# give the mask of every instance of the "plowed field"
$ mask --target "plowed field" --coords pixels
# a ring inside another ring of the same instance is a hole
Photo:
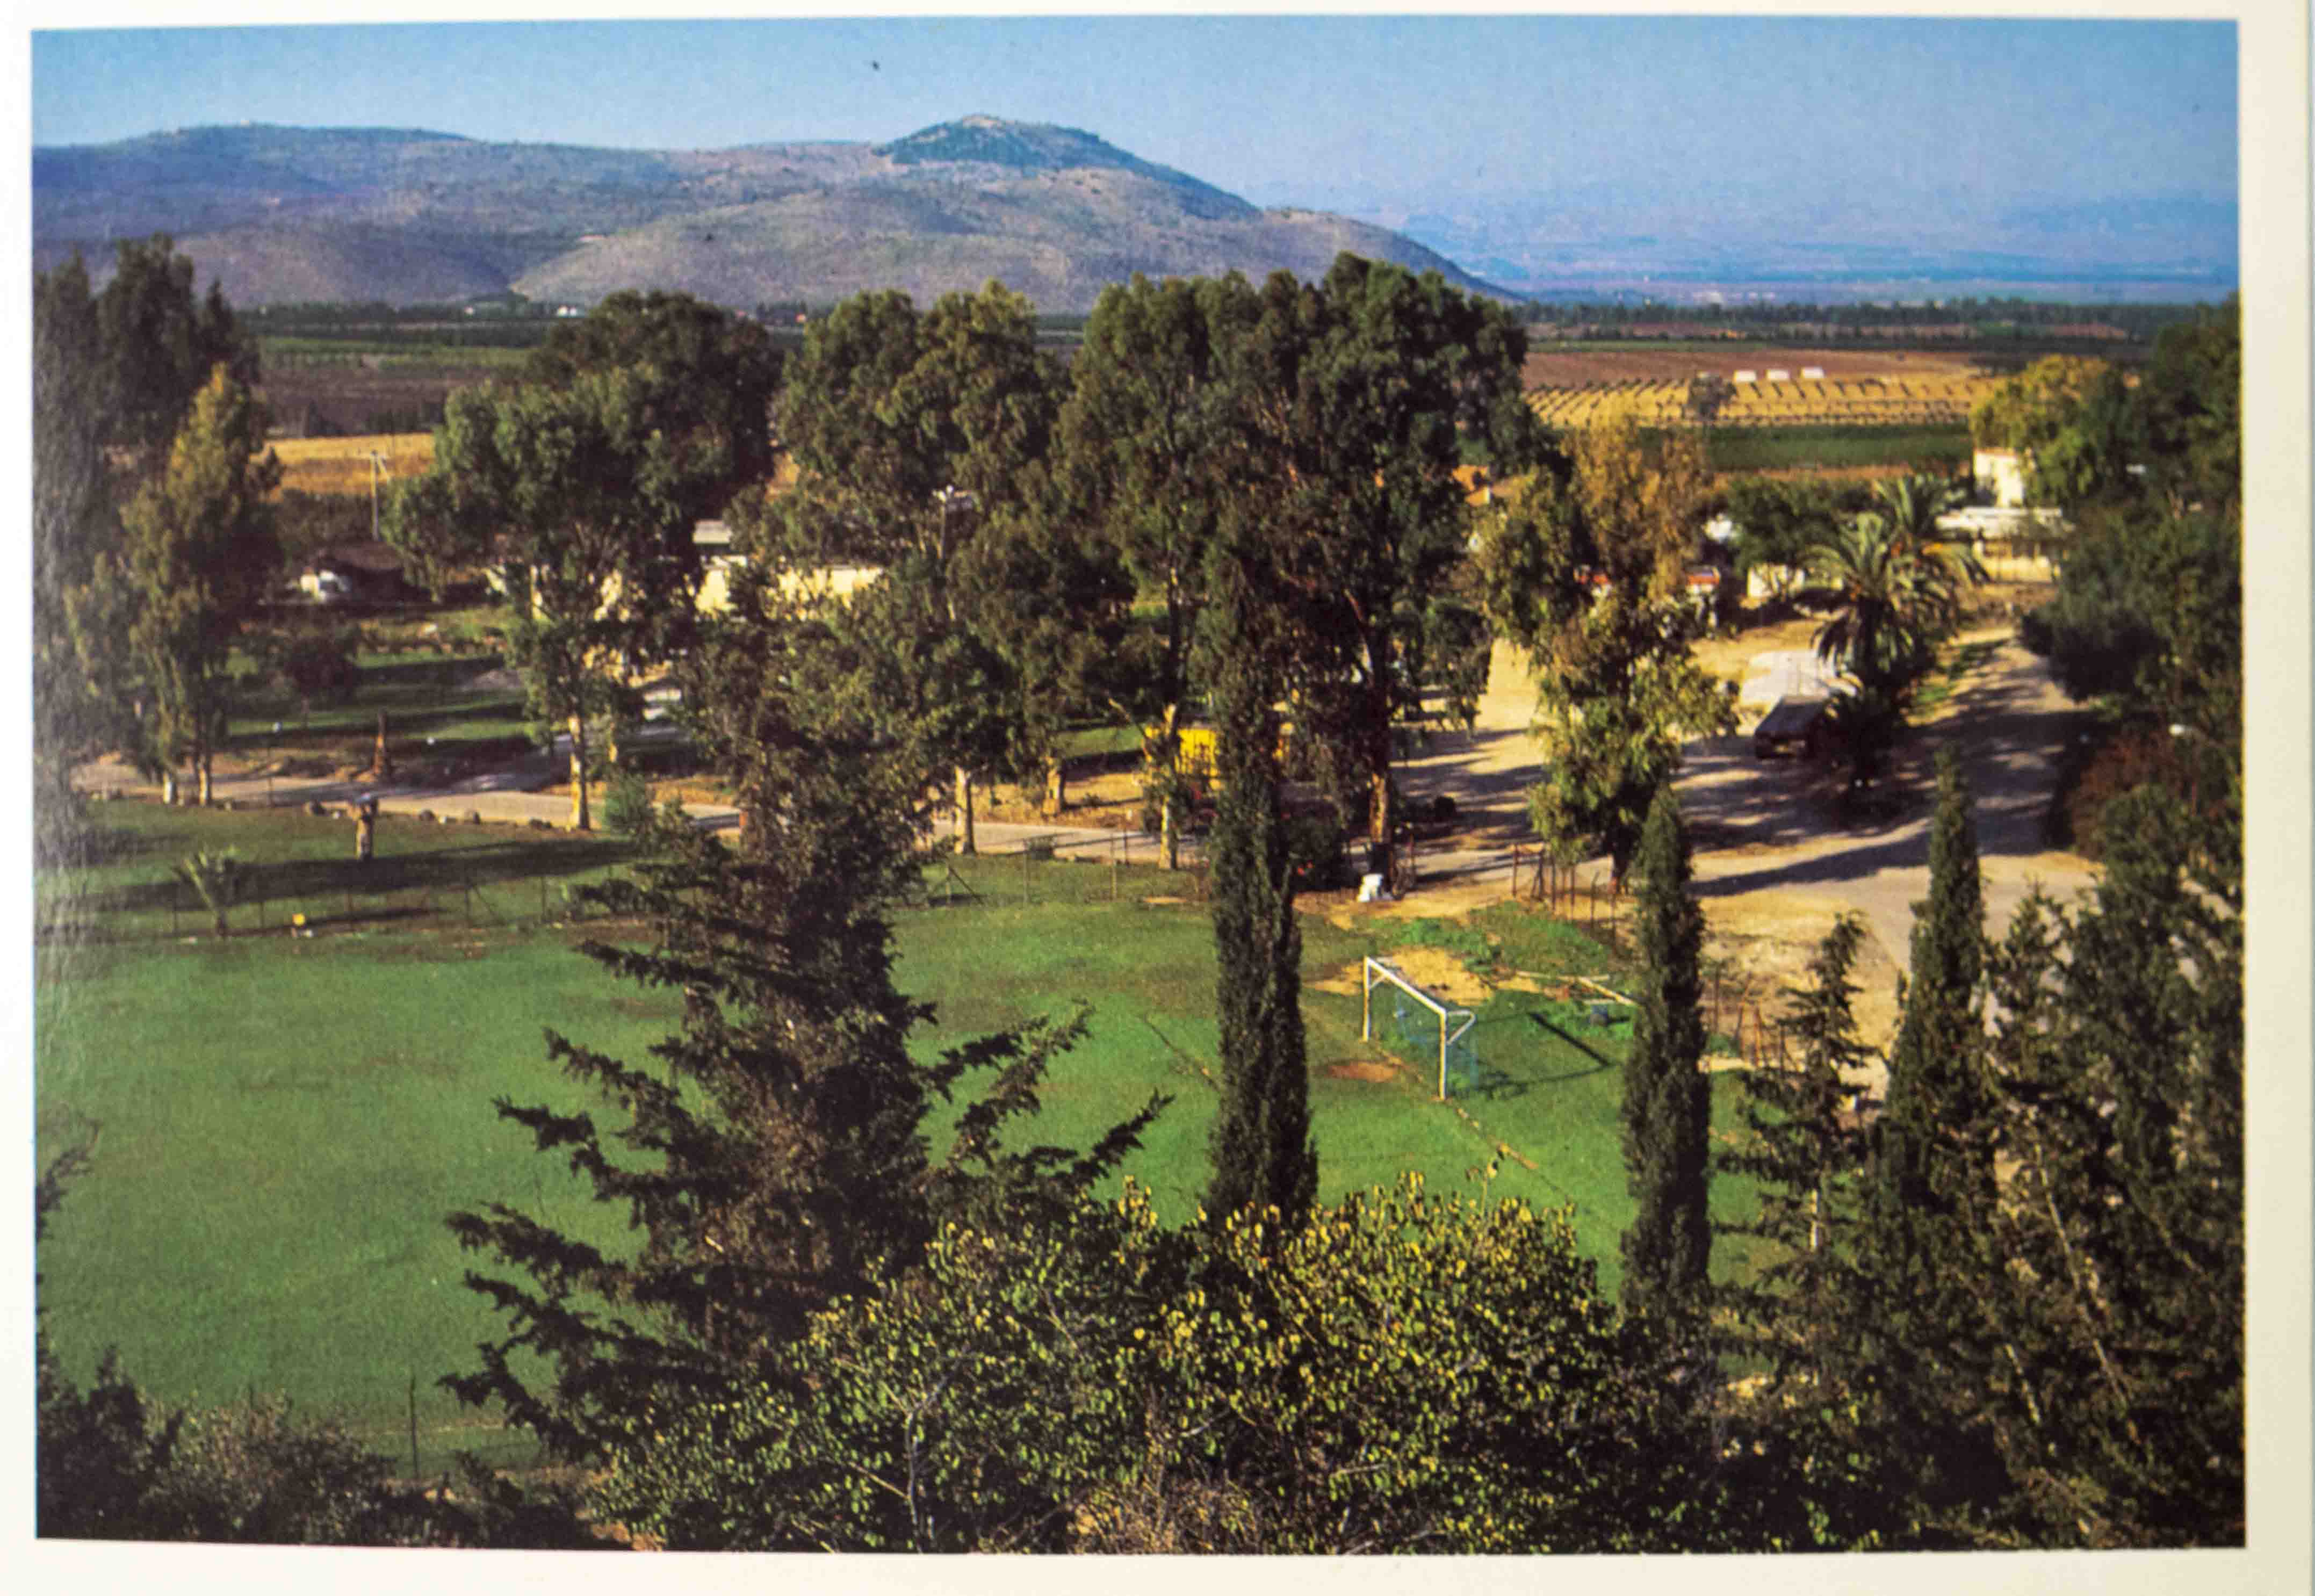
[[[1524,386],[1566,388],[1634,380],[1684,382],[1702,370],[1730,377],[1739,369],[1784,368],[1796,373],[1805,367],[1821,368],[1831,380],[1968,376],[1979,368],[1967,354],[1932,350],[1854,350],[1730,343],[1708,348],[1661,348],[1638,345],[1627,348],[1542,349],[1530,351],[1521,373]]]

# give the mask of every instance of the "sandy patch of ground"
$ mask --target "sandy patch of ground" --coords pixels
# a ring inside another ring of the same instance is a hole
[[[1421,883],[1413,897],[1360,903],[1353,897],[1332,895],[1323,898],[1297,898],[1300,905],[1324,913],[1325,918],[1337,928],[1353,932],[1370,920],[1456,919],[1476,909],[1500,901],[1508,894],[1502,879],[1453,883]]]
[[[1393,1063],[1378,1060],[1353,1060],[1329,1065],[1325,1073],[1331,1077],[1374,1082],[1385,1082],[1395,1078],[1399,1073],[1398,1068]]]
[[[1699,639],[1690,644],[1690,654],[1704,669],[1723,679],[1741,683],[1754,671],[1754,660],[1764,653],[1812,649],[1823,619],[1805,615],[1770,624],[1749,627],[1738,634]]]
[[[1809,965],[1821,942],[1847,906],[1839,900],[1782,888],[1707,899],[1703,901],[1707,928],[1707,956],[1728,962],[1743,976],[1744,985],[1771,1019],[1787,1008],[1788,990],[1807,984]],[[1861,1040],[1873,1048],[1885,1047],[1894,1037],[1898,1018],[1895,986],[1901,965],[1869,931],[1860,945],[1850,980],[1858,989],[1851,1006]]]
[[[1452,1005],[1473,1007],[1485,1003],[1496,989],[1470,971],[1461,959],[1443,950],[1416,945],[1393,950],[1388,962],[1409,980]],[[1347,965],[1336,974],[1311,983],[1317,989],[1340,995],[1359,996],[1363,990],[1363,963]]]
[[[1067,785],[1061,811],[1057,816],[1044,813],[1042,789],[1006,786],[979,794],[984,804],[977,811],[978,818],[1001,823],[1043,824],[1138,831],[1141,823],[1141,778],[1138,771],[1105,771],[1088,776],[1071,776]]]

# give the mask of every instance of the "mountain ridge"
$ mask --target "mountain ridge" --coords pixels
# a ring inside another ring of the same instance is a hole
[[[101,275],[115,239],[166,231],[236,305],[320,299],[405,303],[505,291],[585,305],[626,287],[679,289],[743,308],[776,299],[825,303],[867,288],[900,288],[922,298],[998,278],[1049,312],[1085,311],[1105,285],[1140,271],[1153,277],[1288,270],[1315,278],[1341,248],[1441,274],[1463,290],[1510,297],[1439,253],[1382,226],[1301,208],[1266,210],[1193,176],[1142,159],[1081,129],[972,114],[883,142],[786,141],[708,150],[650,150],[483,140],[425,129],[301,129],[259,123],[167,130],[106,145],[34,146],[33,237],[36,263],[49,264],[79,249]]]

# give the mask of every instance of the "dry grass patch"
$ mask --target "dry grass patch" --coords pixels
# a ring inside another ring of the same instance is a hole
[[[428,432],[276,440],[271,447],[284,466],[280,488],[318,495],[366,496],[372,487],[372,453],[384,457],[388,480],[404,480],[421,474],[431,466],[434,438]]]
[[[1450,1004],[1473,1008],[1484,1004],[1498,988],[1474,973],[1462,959],[1442,949],[1409,944],[1391,950],[1388,961],[1415,983]],[[1347,965],[1335,974],[1306,984],[1317,990],[1357,998],[1363,992],[1364,970],[1362,962]],[[1513,989],[1536,990],[1531,985]]]

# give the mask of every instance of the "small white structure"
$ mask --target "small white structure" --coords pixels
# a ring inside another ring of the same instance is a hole
[[[1734,373],[1733,381],[1737,384],[1755,384],[1759,379],[1758,372],[1752,369],[1739,369]]]
[[[1840,670],[1808,648],[1770,651],[1753,657],[1739,693],[1739,713],[1757,709],[1764,713],[1782,698],[1798,696],[1830,698],[1845,691],[1846,684]]]
[[[1746,596],[1749,600],[1761,601],[1787,597],[1805,586],[1810,573],[1805,567],[1757,563],[1749,568],[1746,574]]]
[[[1973,475],[1980,492],[1988,495],[1996,508],[2010,509],[2024,507],[2027,497],[2027,476],[2030,461],[2018,450],[2000,448],[1978,448],[1973,452]]]
[[[747,556],[732,552],[732,534],[729,525],[719,519],[695,523],[693,541],[703,555],[702,580],[696,604],[702,614],[718,614],[730,609],[730,587],[733,573],[747,563]],[[882,577],[882,566],[856,565],[832,565],[808,572],[783,572],[778,584],[784,597],[812,605],[844,599]]]
[[[1824,368],[1814,366],[1805,366],[1801,368],[1801,376],[1804,380],[1823,380],[1825,377]]]
[[[1781,382],[1792,380],[1789,368],[1770,368],[1766,374],[1766,379],[1770,382]]]

